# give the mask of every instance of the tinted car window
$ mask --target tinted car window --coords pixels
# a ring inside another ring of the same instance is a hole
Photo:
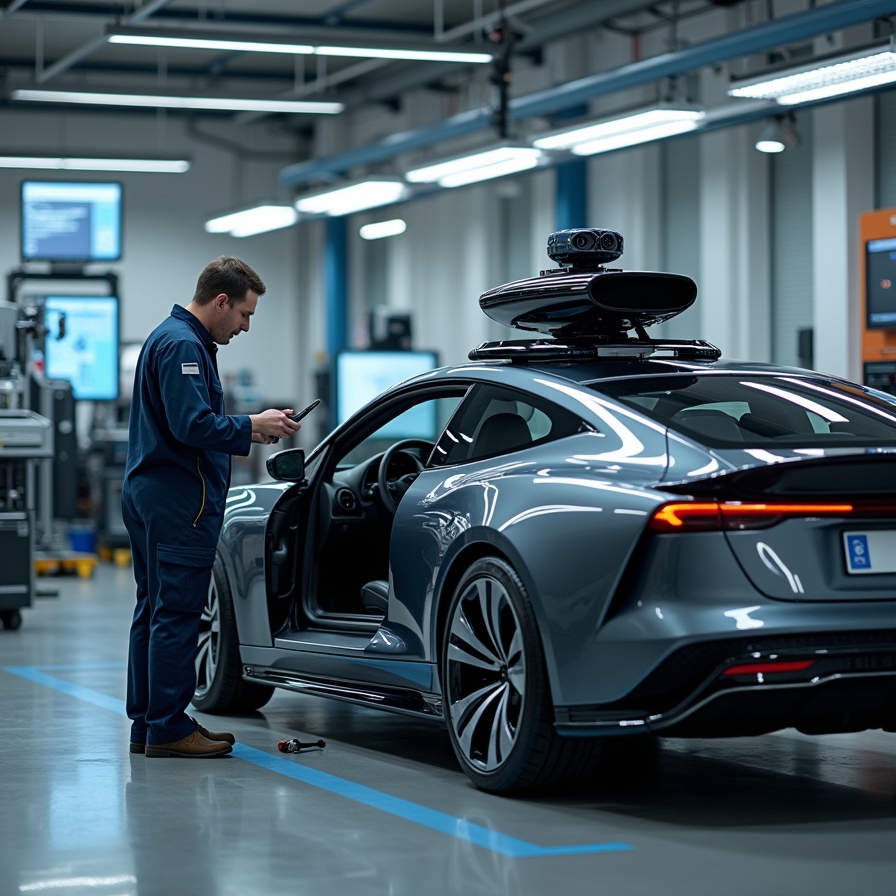
[[[392,418],[359,444],[353,447],[339,462],[340,467],[348,467],[362,462],[384,451],[396,442],[411,438],[421,438],[428,441],[435,441],[437,434],[441,432],[461,401],[462,395],[430,399],[421,401]]]
[[[591,388],[634,408],[681,433],[711,447],[843,447],[896,445],[896,399],[847,384],[809,378],[742,375],[729,375],[648,377],[604,383],[590,382]]]
[[[562,438],[579,431],[583,424],[580,418],[549,402],[521,393],[492,386],[477,386],[472,390],[449,423],[436,446],[430,461],[430,467],[460,463],[503,454]]]

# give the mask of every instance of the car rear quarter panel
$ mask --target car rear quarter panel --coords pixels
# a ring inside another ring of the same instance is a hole
[[[423,471],[402,501],[393,527],[391,561],[393,592],[389,610],[390,627],[396,623],[421,659],[439,661],[439,606],[449,602],[460,571],[454,564],[468,565],[470,547],[477,546],[477,554],[503,555],[522,578],[539,622],[555,703],[573,703],[585,699],[579,682],[581,665],[592,653],[605,609],[653,508],[663,499],[646,484],[661,477],[665,461],[610,465],[604,457],[607,437],[585,432],[550,444],[478,463]],[[664,453],[664,437],[647,438],[635,460],[661,457]],[[617,467],[608,474],[606,465]]]

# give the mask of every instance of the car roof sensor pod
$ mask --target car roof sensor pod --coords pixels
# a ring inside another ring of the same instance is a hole
[[[646,271],[626,271],[605,267],[623,254],[624,238],[619,232],[601,228],[578,228],[554,232],[548,238],[547,251],[549,256],[560,264],[558,268],[542,271],[539,276],[507,283],[483,293],[478,302],[486,315],[502,325],[552,336],[556,340],[520,343],[485,343],[472,352],[470,358],[530,356],[534,353],[546,356],[562,353],[607,355],[606,346],[628,349],[615,354],[635,354],[642,357],[653,353],[660,343],[648,338],[645,328],[670,319],[692,306],[697,296],[697,284],[686,275]],[[693,341],[676,343],[666,340],[662,344],[680,356],[714,359],[720,356],[718,349],[708,343]],[[604,352],[596,352],[594,346],[605,346]]]

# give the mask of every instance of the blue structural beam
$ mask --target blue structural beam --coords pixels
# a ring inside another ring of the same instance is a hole
[[[587,159],[577,159],[556,166],[556,183],[555,225],[557,230],[589,226],[587,194]]]
[[[327,352],[330,359],[335,358],[336,353],[347,346],[347,310],[348,306],[347,283],[347,217],[331,217],[326,220],[325,273]]]
[[[666,53],[513,99],[510,103],[510,117],[515,120],[550,114],[596,97],[616,92],[749,54],[761,52],[896,13],[896,0],[836,0],[830,3],[707,40],[678,51]],[[378,142],[321,159],[315,159],[288,166],[280,171],[281,184],[296,186],[314,181],[324,174],[338,174],[356,166],[369,164],[477,131],[487,129],[491,122],[491,109],[481,108],[464,112],[436,124],[392,135]]]

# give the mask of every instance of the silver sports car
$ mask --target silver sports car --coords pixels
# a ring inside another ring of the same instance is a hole
[[[329,435],[306,459],[298,449],[283,451],[268,462],[275,482],[231,489],[201,636],[194,704],[204,711],[225,713],[261,707],[277,686],[445,722],[458,760],[477,787],[506,794],[545,786],[586,769],[603,737],[754,735],[792,726],[808,734],[896,728],[896,397],[808,370],[723,361],[709,343],[648,339],[645,329],[693,304],[697,288],[686,276],[607,270],[609,231],[581,230],[552,234],[549,250],[562,267],[485,293],[479,303],[494,320],[532,332],[526,340],[484,344],[470,354],[472,362],[423,374],[391,387]],[[435,438],[407,438],[428,420]]]

